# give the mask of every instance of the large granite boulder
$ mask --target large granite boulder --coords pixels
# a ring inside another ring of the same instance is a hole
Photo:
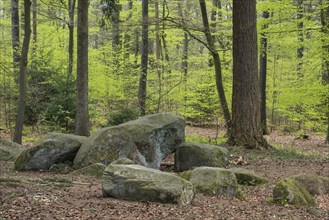
[[[24,151],[25,148],[23,146],[11,141],[7,140],[2,140],[1,138],[0,143],[0,161],[14,161],[20,153]]]
[[[73,162],[75,156],[83,142],[86,140],[86,137],[66,134],[50,133],[41,143],[22,152],[17,158],[15,162],[15,169],[20,171],[41,170],[48,170],[53,164],[67,162]]]
[[[152,168],[159,168],[160,166],[161,160],[171,153],[175,151],[178,146],[185,140],[185,124],[183,120],[173,115],[166,113],[158,113],[160,114],[149,115],[117,126],[105,128],[100,130],[90,137],[81,147],[74,161],[74,165],[77,169],[91,164],[100,162],[107,165],[121,157],[126,157],[132,160],[137,164]]]
[[[111,197],[130,200],[144,201],[148,201],[186,205],[191,203],[194,197],[194,188],[192,184],[174,174],[168,173],[138,165],[125,165],[111,164],[105,169],[102,180],[102,189],[104,197]]]
[[[228,170],[232,171],[236,176],[237,180],[240,185],[247,185],[252,186],[261,185],[267,183],[269,180],[257,174],[253,171],[242,168],[235,167]]]
[[[229,160],[229,153],[227,149],[219,146],[211,145],[196,143],[182,143],[177,149],[175,153],[175,170],[179,172],[188,170],[197,167],[205,166],[210,167],[224,167],[228,164]]]
[[[321,176],[309,174],[300,174],[294,176],[288,177],[282,180],[277,183],[273,190],[273,200],[278,203],[287,203],[297,205],[315,205],[315,201],[312,196],[316,195],[329,194],[329,178]]]
[[[196,188],[197,192],[206,194],[211,195],[218,195],[233,196],[238,195],[239,189],[239,185],[236,178],[235,174],[227,169],[214,167],[198,167],[192,170],[186,171],[180,174],[181,177],[191,182]]]

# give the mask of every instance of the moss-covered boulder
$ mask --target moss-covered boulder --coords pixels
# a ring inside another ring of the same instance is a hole
[[[196,143],[182,143],[177,149],[175,153],[175,170],[179,172],[188,170],[192,168],[204,166],[213,167],[224,167],[228,164],[229,160],[229,153],[227,149],[219,146],[211,145]]]
[[[206,194],[211,195],[220,195],[233,196],[238,195],[239,187],[236,177],[234,173],[228,170],[223,168],[209,167],[199,167],[192,170],[184,172],[180,174],[181,177],[186,179],[192,183],[196,188],[197,192]]]
[[[148,168],[138,165],[123,165],[111,164],[105,169],[102,181],[102,185],[103,195],[106,197],[111,197],[130,200],[144,201],[148,201],[186,205],[191,203],[194,197],[194,188],[192,184],[174,174],[168,173],[155,169]]]
[[[311,195],[316,195],[329,194],[329,178],[322,176],[310,174],[301,174],[291,177],[298,181],[304,185]]]
[[[329,194],[329,178],[321,176],[310,174],[301,174],[288,177],[278,182],[273,190],[273,198],[275,202],[282,203],[287,203],[297,205],[311,205],[311,206],[315,205],[315,201],[312,195],[318,195]]]
[[[100,163],[96,163],[73,171],[72,174],[79,175],[85,175],[89,176],[102,177],[103,175],[103,173],[106,167],[104,164]]]
[[[2,140],[1,138],[0,143],[0,161],[15,161],[15,160],[21,152],[23,152],[26,148],[23,147],[23,146],[8,140]]]
[[[136,164],[130,159],[125,157],[121,157],[123,158],[120,158],[112,162],[111,164],[118,164],[127,165]]]
[[[303,184],[297,180],[293,178],[288,177],[278,182],[275,186],[273,190],[273,200],[275,203],[284,204],[290,204],[302,206],[314,206],[316,203],[313,197],[312,196]]]
[[[72,165],[71,167],[69,164],[61,163],[59,163],[57,164],[52,165],[49,169],[50,172],[60,174],[67,174],[71,172],[72,171],[73,171]]]
[[[50,133],[41,143],[22,152],[17,158],[15,162],[15,169],[20,171],[41,170],[47,170],[53,165],[57,163],[71,162],[72,163],[75,157],[75,156],[83,142],[86,140],[86,137],[66,134]]]
[[[260,185],[264,184],[268,182],[268,179],[257,174],[253,171],[241,168],[234,167],[229,169],[231,171],[236,175],[237,180],[240,185],[248,185],[253,186]]]
[[[166,113],[158,113],[160,114],[149,115],[117,126],[105,128],[100,130],[90,137],[81,147],[74,161],[74,165],[77,169],[91,164],[100,162],[107,165],[121,157],[126,157],[132,160],[137,164],[152,168],[159,168],[161,161],[171,153],[175,151],[178,146],[185,140],[185,124],[183,120],[173,115]]]

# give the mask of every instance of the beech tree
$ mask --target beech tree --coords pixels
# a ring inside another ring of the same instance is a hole
[[[21,144],[22,142],[22,136],[24,119],[26,104],[26,87],[27,89],[26,80],[26,73],[28,61],[28,54],[30,42],[31,34],[31,1],[29,0],[24,0],[24,37],[20,59],[19,90],[19,97],[17,114],[16,118],[15,131],[13,139],[14,142]]]
[[[232,106],[232,130],[228,142],[231,145],[235,145],[244,146],[248,148],[267,148],[268,144],[262,135],[261,123],[260,122],[259,88],[258,65],[257,29],[256,28],[256,0],[251,0],[247,1],[243,0],[233,0],[233,83]]]
[[[139,82],[138,98],[138,102],[141,116],[146,114],[146,94],[147,82],[148,52],[148,42],[149,44],[148,37],[148,0],[142,0],[142,38],[141,59],[141,72]]]
[[[207,13],[206,5],[204,0],[199,0],[201,11],[203,21],[204,31],[208,44],[208,48],[213,58],[213,60],[215,68],[215,74],[217,90],[221,108],[222,112],[224,116],[227,132],[227,135],[230,136],[231,128],[231,118],[225,95],[224,90],[222,79],[222,75],[221,64],[220,60],[219,55],[215,47],[212,35],[211,35],[209,23]]]
[[[89,136],[90,132],[90,126],[88,104],[88,15],[89,1],[85,0],[78,0],[78,15],[77,38],[77,98],[77,108],[76,117],[75,134],[85,136]]]

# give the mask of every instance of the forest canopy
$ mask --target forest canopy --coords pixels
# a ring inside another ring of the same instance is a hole
[[[329,95],[329,67],[328,0],[265,0],[257,2],[258,55],[266,54],[266,98],[267,126],[270,131],[277,129],[287,132],[310,130],[323,135],[328,129]],[[218,99],[213,61],[205,34],[199,2],[195,0],[183,0],[175,1],[157,0],[148,2],[148,54],[147,71],[146,113],[171,112],[183,117],[188,123],[195,125],[215,125],[224,126],[224,119]],[[122,0],[89,0],[88,25],[89,113],[92,129],[120,123],[128,119],[133,119],[139,116],[138,94],[141,69],[142,29],[142,1]],[[77,39],[77,2],[73,0],[32,0],[32,34],[27,67],[27,88],[24,124],[38,129],[72,131],[75,125],[76,103]],[[5,0],[0,0],[0,125],[1,129],[13,129],[18,106],[17,102],[19,97],[18,74],[13,57],[15,53],[13,45],[12,2]],[[221,62],[222,80],[228,106],[232,105],[232,71],[233,66],[232,49],[232,0],[206,0],[207,10],[212,38]],[[20,52],[24,37],[24,1],[19,1],[18,7],[19,17],[19,38],[16,50]],[[262,50],[264,37],[267,41],[267,51]]]

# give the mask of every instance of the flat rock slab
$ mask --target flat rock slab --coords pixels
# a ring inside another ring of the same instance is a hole
[[[171,153],[175,151],[178,146],[185,140],[185,124],[183,120],[173,115],[166,113],[158,113],[160,114],[149,115],[117,126],[105,128],[100,130],[90,137],[81,147],[74,161],[74,168],[80,168],[95,163],[101,163],[108,165],[112,162],[122,157],[126,157],[132,160],[135,164],[139,164],[148,167],[159,169],[161,161]]]
[[[233,172],[223,168],[209,167],[199,167],[192,170],[186,171],[180,174],[181,177],[191,182],[196,188],[197,192],[202,193],[209,195],[217,195],[234,196],[238,195],[239,187],[235,174]]]
[[[195,194],[193,184],[181,178],[174,174],[163,172],[156,169],[147,168],[139,165],[126,165],[110,164],[105,170],[103,175],[102,184],[103,195],[106,197],[111,197],[130,200],[159,202],[164,203],[170,203],[184,205],[191,204]]]
[[[22,152],[17,158],[15,162],[15,169],[20,171],[43,170],[47,170],[53,165],[57,163],[69,162],[73,162],[75,156],[83,142],[86,140],[86,137],[66,134],[51,133],[41,143]]]
[[[182,143],[177,149],[175,153],[175,170],[179,172],[185,171],[197,167],[205,166],[210,167],[224,167],[228,164],[229,160],[229,151],[225,148],[217,146],[198,143]]]
[[[268,182],[268,179],[257,174],[253,171],[241,168],[234,167],[229,169],[231,171],[236,175],[237,180],[240,185],[248,185],[253,186],[260,185],[264,184]]]

